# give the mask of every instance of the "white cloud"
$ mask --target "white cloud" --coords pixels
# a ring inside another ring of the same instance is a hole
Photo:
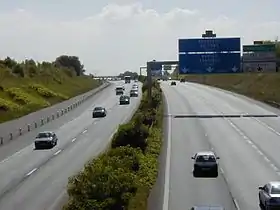
[[[139,66],[144,65],[147,60],[157,59],[158,60],[172,60],[177,59],[177,42],[178,38],[197,37],[206,29],[214,29],[218,36],[241,36],[244,43],[249,43],[256,39],[274,39],[280,31],[280,22],[256,23],[252,21],[244,20],[240,22],[225,16],[210,17],[200,11],[175,8],[166,13],[159,13],[155,10],[151,9],[144,9],[140,3],[124,5],[110,4],[103,8],[100,13],[80,20],[65,22],[50,20],[45,17],[36,16],[30,12],[23,9],[19,9],[9,13],[0,14],[0,53],[1,57],[10,56],[20,60],[26,58],[32,58],[36,60],[54,60],[58,55],[65,54],[77,55],[84,63],[88,71],[102,75],[109,75],[128,70],[138,71]]]

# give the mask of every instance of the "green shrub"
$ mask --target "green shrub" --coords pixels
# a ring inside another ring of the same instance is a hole
[[[68,210],[92,209],[96,210],[103,209],[121,210],[128,205],[129,201],[136,191],[136,181],[135,164],[139,165],[139,162],[142,157],[141,153],[139,150],[128,147],[121,147],[114,149],[96,159],[91,163],[85,166],[84,171],[69,179],[68,189],[68,193],[70,197],[69,202],[65,205],[63,209]]]
[[[43,97],[48,98],[57,97],[62,99],[65,100],[69,99],[69,97],[59,93],[55,93],[55,92],[47,88],[42,85],[38,84],[30,84],[29,87],[30,88],[34,90],[40,95]]]
[[[36,105],[44,107],[46,107],[50,105],[48,102],[40,98],[36,98],[33,96],[23,91],[22,89],[18,88],[9,88],[5,90],[10,96],[11,97],[17,102],[23,105]]]
[[[0,99],[0,110],[5,111],[19,111],[21,110],[21,106],[17,105],[17,104],[12,102],[12,101],[2,99],[1,97]]]
[[[144,125],[133,122],[134,123],[128,123],[120,126],[118,130],[114,136],[112,142],[112,148],[116,148],[117,147],[130,145],[131,147],[135,148],[139,147],[140,148],[144,151],[145,150],[147,145],[146,140],[146,139],[148,136],[148,128]]]

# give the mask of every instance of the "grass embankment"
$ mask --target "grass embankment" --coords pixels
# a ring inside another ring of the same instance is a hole
[[[64,206],[64,210],[88,210],[92,209],[97,210],[143,210],[147,209],[147,200],[151,189],[155,182],[157,177],[158,157],[160,153],[162,134],[163,108],[161,89],[156,81],[153,85],[153,93],[152,100],[149,102],[147,98],[146,84],[143,85],[143,97],[139,108],[129,123],[121,125],[112,140],[111,147],[107,152],[86,164],[84,170],[77,175],[69,179],[68,190],[69,199],[68,203]]]
[[[59,68],[54,65],[55,64],[43,62],[42,64],[31,61],[27,61],[22,63],[15,63],[15,61],[11,64],[4,65],[6,64],[3,60],[0,64],[0,123],[17,118],[46,107],[86,92],[100,85],[100,83],[88,76],[80,75],[82,76],[77,76],[74,70],[67,68]]]
[[[232,74],[208,75],[202,76],[198,75],[194,75],[182,76],[188,81],[195,82],[208,85],[213,86],[224,89],[234,92],[239,93],[263,102],[268,103],[274,106],[278,106],[274,102],[280,104],[280,73],[244,73],[242,74]]]

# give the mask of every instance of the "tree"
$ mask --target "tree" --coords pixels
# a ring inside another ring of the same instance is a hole
[[[60,67],[65,67],[71,69],[72,69],[76,72],[77,76],[79,76],[83,75],[84,71],[84,67],[81,63],[78,57],[76,56],[72,56],[62,55],[58,57],[57,57],[54,63],[55,63],[55,66]]]
[[[123,73],[119,74],[119,78],[120,76],[123,80],[125,76],[129,76],[133,79],[139,78],[138,77],[138,73],[134,72],[126,71]]]

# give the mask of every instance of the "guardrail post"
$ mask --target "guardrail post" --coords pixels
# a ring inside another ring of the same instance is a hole
[[[41,119],[41,126],[44,125],[44,119]]]
[[[3,142],[3,137],[1,137],[0,139],[0,143],[2,146]]]
[[[63,112],[65,111],[61,110],[61,116],[65,113]]]
[[[59,115],[59,111],[57,111],[57,118],[61,117]]]
[[[67,113],[67,109],[65,108],[64,112]]]
[[[22,133],[22,128],[19,128],[19,134],[21,137]]]
[[[53,113],[52,115],[52,120],[54,120],[55,119],[55,115]]]
[[[11,132],[10,134],[10,140],[14,139],[13,138],[13,134]]]
[[[70,110],[70,106],[68,106],[67,110],[68,108],[68,113]]]
[[[29,127],[31,127],[29,123],[27,126],[28,133],[29,131],[30,133],[31,128]]]
[[[37,122],[34,122],[34,127],[37,128],[38,127]]]
[[[47,124],[50,120],[49,115],[47,118]]]

